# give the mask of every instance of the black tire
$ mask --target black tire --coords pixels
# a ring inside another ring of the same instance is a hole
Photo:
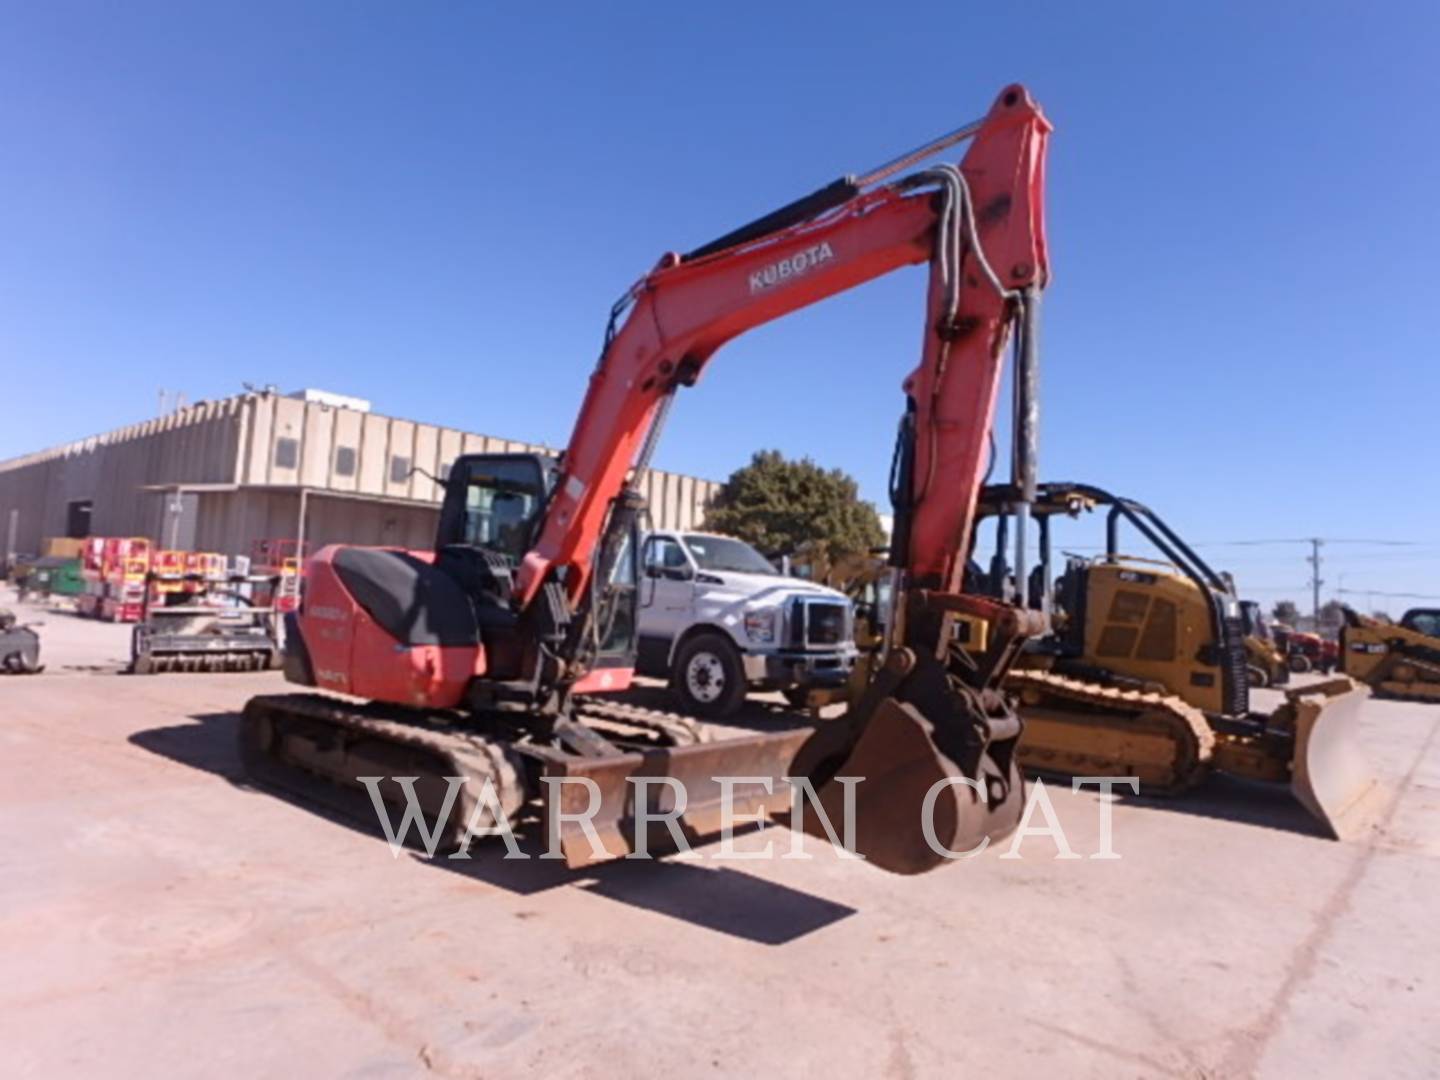
[[[131,659],[129,671],[133,675],[148,675],[153,673],[153,663],[148,651],[143,645],[144,631],[143,626],[137,626],[132,629],[131,642]]]
[[[1269,678],[1267,672],[1262,668],[1258,666],[1251,666],[1247,669],[1250,686],[1253,688],[1266,688],[1269,684]]]
[[[1304,674],[1310,672],[1312,668],[1311,660],[1303,654],[1296,653],[1289,656],[1288,663],[1291,672],[1297,674]]]
[[[701,633],[682,644],[672,666],[671,685],[687,712],[706,718],[720,718],[735,712],[744,701],[747,688],[743,666],[738,651],[729,639],[717,633]]]

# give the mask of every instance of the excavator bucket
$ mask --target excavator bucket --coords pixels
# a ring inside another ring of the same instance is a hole
[[[927,698],[928,707],[889,695],[853,704],[849,713],[821,725],[800,750],[792,766],[795,775],[812,778],[820,814],[807,806],[798,807],[802,815],[789,823],[820,839],[848,838],[847,848],[879,868],[896,874],[917,874],[931,870],[1013,832],[1023,811],[1024,788],[1014,751],[1020,726],[1011,713],[984,720],[956,713],[958,698]]]
[[[853,799],[853,850],[877,867],[898,874],[919,874],[936,868],[953,858],[979,851],[989,840],[1000,839],[1015,829],[1023,809],[1024,787],[1013,756],[1003,764],[988,752],[979,755],[976,769],[966,770],[942,749],[943,734],[914,704],[889,697],[882,699],[831,780],[818,788],[818,802],[836,833],[846,820],[846,798]],[[799,824],[811,835],[826,836],[817,814],[807,814]],[[857,778],[853,786],[842,782],[847,778]]]
[[[1293,716],[1294,745],[1290,787],[1296,798],[1335,839],[1346,840],[1360,834],[1371,823],[1381,789],[1358,745],[1358,713],[1370,692],[1344,677],[1290,691],[1282,710]]]

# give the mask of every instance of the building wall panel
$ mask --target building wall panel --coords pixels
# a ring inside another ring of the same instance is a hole
[[[301,483],[308,487],[330,487],[333,458],[333,434],[335,423],[336,410],[317,404],[307,404],[303,416],[304,433],[301,457]]]
[[[398,498],[409,498],[411,490],[411,478],[410,471],[414,464],[414,454],[415,424],[409,421],[391,419],[389,423],[389,447],[385,470],[384,494]]]
[[[364,414],[343,408],[335,412],[331,467],[330,472],[331,484],[336,490],[353,491],[358,490],[360,465],[360,454]],[[343,453],[351,469],[345,475],[339,471],[338,462]]]
[[[16,546],[20,553],[37,551],[45,537],[63,535],[70,501],[92,500],[92,530],[99,535],[147,535],[160,543],[166,519],[164,493],[143,490],[158,485],[240,485],[237,492],[200,492],[194,541],[204,549],[247,554],[254,539],[295,537],[300,482],[313,492],[314,541],[428,546],[442,489],[427,477],[415,474],[402,481],[390,481],[390,457],[395,453],[438,476],[461,452],[556,452],[541,445],[257,393],[208,403],[0,463],[0,544],[7,536],[10,509],[19,511]],[[639,480],[658,528],[695,528],[703,522],[705,504],[720,485],[651,469]],[[296,439],[296,465],[275,464],[278,438]],[[334,468],[338,447],[354,450],[354,475],[342,475]],[[374,495],[386,502],[326,497],[324,491]]]
[[[365,414],[362,421],[358,490],[364,494],[383,495],[385,488],[385,471],[388,465],[388,418],[372,414]]]
[[[431,425],[417,424],[415,428],[413,466],[425,472],[414,472],[411,483],[411,497],[421,501],[437,501],[440,496],[440,491],[430,477],[439,475],[438,457],[439,429]]]

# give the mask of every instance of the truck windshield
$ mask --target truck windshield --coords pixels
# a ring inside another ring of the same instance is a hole
[[[735,539],[705,535],[686,534],[683,538],[687,548],[701,569],[716,572],[722,571],[775,575],[779,572],[753,548],[744,542]]]

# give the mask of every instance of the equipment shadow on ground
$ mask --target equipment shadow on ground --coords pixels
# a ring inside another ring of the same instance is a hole
[[[429,857],[412,850],[412,859],[527,897],[563,886],[575,887],[635,907],[758,944],[784,945],[857,913],[855,908],[699,858],[664,857],[644,860],[617,860],[571,871],[562,860],[541,858],[545,843],[536,821],[522,821],[515,834],[519,848],[528,858],[505,859],[505,846],[498,838],[482,839],[471,847],[470,858]],[[236,750],[238,712],[194,713],[190,723],[138,731],[128,738],[132,744],[170,760],[220,776],[242,790],[277,799],[385,844],[378,821],[359,820],[289,791],[248,784]],[[788,850],[788,835],[776,833],[776,851]]]
[[[1151,797],[1143,794],[1135,796],[1120,792],[1122,804],[1143,807],[1295,833],[1318,838],[1331,839],[1327,830],[1299,803],[1286,785],[1252,781],[1217,773],[1208,777],[1198,787],[1178,796]]]

